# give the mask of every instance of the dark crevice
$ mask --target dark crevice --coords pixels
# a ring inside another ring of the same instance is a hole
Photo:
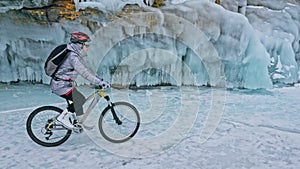
[[[58,5],[56,4],[52,4],[50,5],[39,7],[24,7],[20,9],[27,10],[36,10],[47,9],[53,7],[58,7]]]
[[[6,45],[5,53],[7,54],[7,58],[9,65],[12,65],[12,57],[9,51],[10,46],[7,44]]]

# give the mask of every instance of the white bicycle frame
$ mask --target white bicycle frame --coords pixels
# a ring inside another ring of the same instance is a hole
[[[85,103],[91,101],[92,99],[92,101],[86,111],[83,115],[81,119],[78,120],[80,120],[79,123],[83,124],[86,119],[94,108],[99,101],[102,97],[106,99],[108,104],[108,106],[112,106],[112,104],[109,97],[104,91],[104,89],[98,89],[95,93],[91,95],[86,99]]]

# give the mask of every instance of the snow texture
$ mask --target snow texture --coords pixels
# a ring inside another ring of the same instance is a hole
[[[98,146],[84,133],[79,135],[75,134],[61,146],[50,148],[43,147],[36,144],[28,137],[25,128],[27,116],[37,107],[43,105],[54,105],[64,108],[65,104],[63,100],[51,93],[48,85],[30,85],[26,84],[6,85],[0,84],[1,95],[0,100],[0,125],[3,129],[0,133],[1,140],[0,145],[0,168],[6,169],[19,168],[71,168],[75,166],[79,168],[102,168],[107,169],[114,168],[118,169],[125,168],[167,169],[182,168],[200,168],[215,169],[222,168],[239,169],[243,168],[260,169],[268,169],[281,168],[294,169],[300,167],[300,149],[299,145],[300,137],[299,125],[300,120],[298,103],[300,99],[299,87],[277,88],[266,90],[234,90],[226,91],[226,102],[223,115],[217,128],[211,137],[204,143],[199,143],[199,138],[207,117],[211,108],[212,88],[185,88],[167,87],[144,90],[133,90],[127,91],[119,90],[111,92],[114,101],[119,100],[127,100],[134,103],[141,113],[141,118],[143,119],[158,112],[158,116],[150,117],[154,120],[142,123],[139,131],[133,139],[145,139],[158,137],[174,124],[179,115],[178,113],[180,105],[178,102],[186,101],[187,106],[199,106],[198,116],[191,122],[194,126],[175,144],[162,145],[158,142],[153,142],[152,147],[161,146],[160,152],[147,157],[141,153],[139,158],[121,155],[117,153],[109,151],[109,147]],[[79,89],[86,94],[90,94],[93,90],[84,88]],[[131,151],[133,147],[120,146],[126,150]],[[181,112],[186,116],[192,112]],[[189,96],[182,100],[183,95]],[[173,135],[168,139],[171,139],[177,135]]]

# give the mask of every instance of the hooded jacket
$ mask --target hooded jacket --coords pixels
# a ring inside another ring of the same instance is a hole
[[[99,78],[87,68],[84,64],[83,57],[87,56],[87,54],[82,48],[80,44],[77,44],[71,43],[67,45],[67,49],[71,50],[70,51],[66,59],[59,68],[55,76],[57,78],[53,78],[50,83],[51,88],[52,92],[60,96],[65,94],[71,91],[73,87],[72,85],[72,81],[76,79],[79,74],[83,77],[89,81],[94,84],[99,85],[103,83],[103,79]]]

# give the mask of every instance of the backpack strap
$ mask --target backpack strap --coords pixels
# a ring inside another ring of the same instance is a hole
[[[66,81],[73,82],[74,80],[70,78],[66,79],[59,78],[55,76],[51,77],[56,81]]]

